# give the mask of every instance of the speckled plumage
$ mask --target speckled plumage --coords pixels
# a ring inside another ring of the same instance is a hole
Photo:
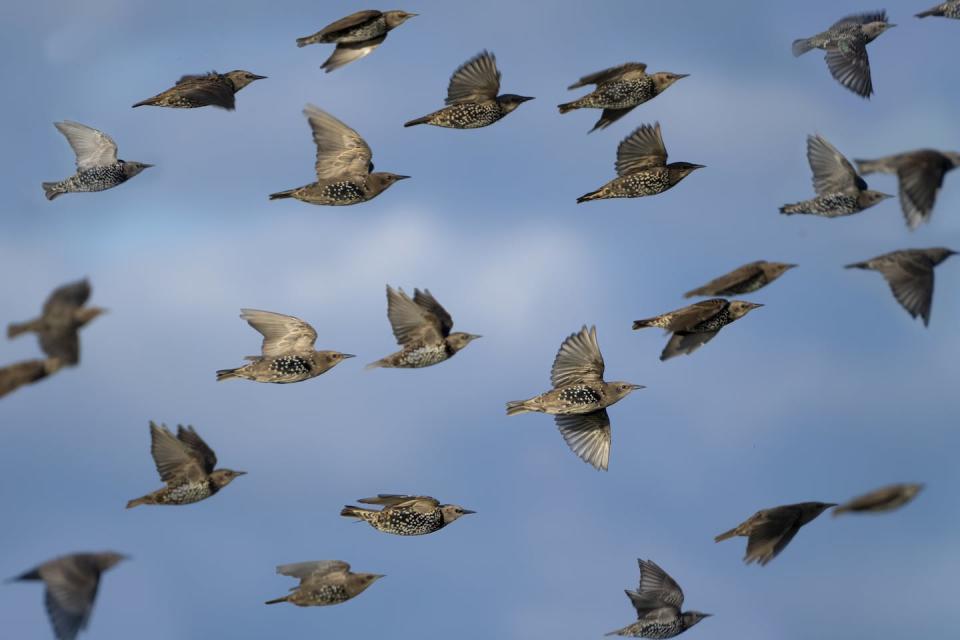
[[[315,561],[281,565],[277,567],[277,574],[300,578],[300,584],[291,590],[291,594],[265,602],[267,605],[286,602],[302,607],[311,606],[327,606],[342,603],[357,596],[383,575],[351,572],[349,563],[339,561]]]
[[[919,13],[914,17],[923,18],[932,16],[939,17],[943,17],[953,19],[960,19],[960,0],[950,0],[937,5],[928,10]]]
[[[175,86],[152,97],[132,105],[134,108],[142,106],[152,106],[172,108],[198,108],[206,106],[214,106],[228,110],[235,109],[235,94],[254,81],[266,78],[243,70],[235,70],[222,74],[214,71],[203,75],[185,75],[178,80]]]
[[[332,55],[323,63],[322,68],[328,73],[351,62],[367,56],[383,43],[389,32],[417,14],[398,10],[383,12],[375,10],[361,10],[334,22],[312,35],[300,38],[296,42],[298,47],[321,43],[336,43],[337,47]]]
[[[387,494],[381,494],[377,496],[358,500],[364,504],[384,505],[381,510],[368,509],[349,505],[345,506],[341,512],[341,516],[357,518],[368,523],[379,531],[396,535],[407,536],[423,535],[435,532],[456,520],[461,516],[474,513],[457,505],[442,505],[433,497]]]
[[[638,560],[641,575],[637,591],[625,591],[637,613],[637,622],[606,634],[640,638],[663,639],[677,636],[712,614],[695,611],[680,612],[685,598],[679,585],[661,568],[651,560]]]
[[[720,297],[700,302],[650,318],[634,321],[633,330],[649,327],[657,327],[672,332],[671,338],[661,354],[660,360],[664,361],[681,354],[690,354],[715,337],[722,328],[742,317],[754,309],[764,305],[737,300],[729,301]]]

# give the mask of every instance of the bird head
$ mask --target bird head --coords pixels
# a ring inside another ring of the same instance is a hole
[[[867,36],[868,42],[873,40],[890,28],[897,26],[896,24],[885,22],[887,21],[875,21],[866,24],[862,28],[863,33]]]
[[[768,278],[771,281],[781,276],[784,272],[797,266],[796,264],[773,262],[766,262],[761,265],[761,269]]]
[[[411,13],[400,10],[393,10],[382,13],[388,30],[395,28],[403,23],[407,20],[418,15],[415,13]]]
[[[147,168],[153,167],[155,165],[133,161],[120,161],[122,165],[124,173],[128,179],[138,174]]]
[[[741,318],[754,309],[765,306],[762,304],[739,300],[734,300],[730,302],[729,311],[730,314],[733,319]]]
[[[634,391],[645,388],[645,386],[623,381],[616,381],[607,383],[608,392],[609,391],[617,401],[625,397]]]
[[[94,561],[97,568],[101,573],[111,568],[124,560],[129,559],[129,557],[119,553],[109,551],[95,554]]]
[[[238,91],[248,85],[257,80],[266,79],[266,76],[260,76],[244,70],[235,70],[227,73],[225,75],[234,87],[235,91]]]
[[[79,326],[83,326],[102,314],[107,313],[108,309],[92,306],[90,307],[83,307],[77,310],[76,311],[74,316],[76,321]]]
[[[333,351],[317,351],[316,355],[329,369],[346,359],[355,357],[355,354],[349,354]]]
[[[951,256],[959,253],[949,248],[941,247],[926,249],[926,254],[935,265],[939,264]]]
[[[801,526],[815,519],[826,510],[837,505],[837,503],[807,502],[799,505],[802,513],[801,518]]]
[[[361,593],[376,581],[385,576],[381,574],[363,573],[350,573],[347,578],[347,589],[354,595]]]
[[[658,72],[651,75],[650,76],[658,93],[663,91],[678,80],[688,77],[690,74],[679,74],[668,72]]]
[[[477,513],[474,511],[466,509],[458,505],[449,504],[447,505],[441,505],[440,509],[443,517],[443,521],[445,525],[450,523],[465,515]]]
[[[923,489],[925,485],[922,483],[912,483],[903,485],[903,493],[907,499],[911,499],[917,495]]]
[[[455,353],[461,350],[474,340],[482,337],[481,335],[465,333],[466,332],[453,332],[445,339],[448,345]]]
[[[948,160],[954,168],[960,166],[960,152],[955,152],[950,151],[946,152],[943,152],[943,154]]]
[[[672,183],[675,184],[687,176],[694,171],[701,168],[705,168],[705,165],[683,162],[674,162],[667,165]]]
[[[705,618],[714,615],[709,613],[704,613],[696,611],[688,611],[681,614],[681,616],[684,628],[687,629],[695,625]]]
[[[398,181],[410,178],[410,176],[395,174],[387,172],[377,172],[369,174],[367,184],[373,196],[384,191]]]
[[[221,488],[226,486],[234,479],[247,473],[243,471],[236,471],[229,469],[219,469],[214,471],[210,475],[210,479],[216,487]]]
[[[868,189],[867,189],[860,192],[858,200],[859,200],[859,205],[864,209],[871,207],[885,199],[893,197],[892,195]]]
[[[511,94],[504,94],[497,97],[497,101],[502,109],[507,113],[509,113],[516,109],[519,105],[535,98]]]

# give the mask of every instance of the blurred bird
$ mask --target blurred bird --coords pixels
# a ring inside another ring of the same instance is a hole
[[[127,557],[114,552],[101,552],[99,553],[79,553],[62,556],[46,562],[32,570],[12,579],[14,581],[25,581],[42,580],[45,584],[45,603],[48,615],[58,640],[74,640],[80,631],[85,629],[89,622],[102,574]]]
[[[175,108],[195,108],[207,106],[214,106],[233,111],[235,107],[235,94],[254,81],[267,78],[244,70],[235,70],[222,74],[215,71],[202,75],[186,75],[181,77],[173,87],[157,95],[132,105],[133,107],[146,106],[153,106]]]
[[[874,160],[856,160],[859,172],[864,175],[876,172],[896,174],[898,178],[900,203],[908,226],[911,230],[915,229],[923,222],[929,221],[938,190],[942,187],[945,174],[960,165],[960,153],[924,149],[894,155]]]
[[[946,248],[938,248],[900,250],[881,255],[866,261],[850,264],[845,267],[879,271],[887,281],[894,296],[903,308],[914,318],[921,316],[925,326],[929,325],[934,287],[934,267],[958,252]]]
[[[906,483],[886,486],[851,500],[836,507],[832,513],[834,517],[844,513],[850,512],[867,513],[875,513],[886,512],[898,509],[912,501],[923,488],[923,484]]]
[[[168,486],[127,503],[127,509],[140,505],[179,505],[195,503],[214,495],[234,479],[247,473],[228,469],[215,469],[217,462],[216,454],[195,431],[192,426],[178,426],[176,438],[164,425],[158,426],[150,421],[151,453],[161,479]]]
[[[855,172],[851,164],[836,148],[820,135],[807,137],[807,156],[813,175],[812,181],[818,197],[812,199],[780,207],[780,214],[811,214],[830,218],[849,215],[862,211],[892,196],[887,194],[868,189],[867,183]]]
[[[611,424],[606,408],[644,386],[622,381],[608,382],[603,381],[605,365],[596,337],[596,328],[583,326],[580,332],[572,334],[564,340],[555,358],[551,372],[552,390],[527,400],[507,402],[507,416],[530,412],[538,412],[555,415],[555,422],[568,446],[579,457],[599,470],[608,470],[611,442]]]
[[[577,199],[578,203],[599,199],[618,198],[632,198],[660,194],[670,189],[694,171],[705,166],[684,162],[674,162],[667,165],[667,153],[662,139],[660,126],[658,122],[653,125],[642,125],[619,144],[615,166],[618,176],[600,188]]]
[[[335,351],[318,351],[314,349],[317,335],[312,326],[296,317],[254,309],[241,309],[241,317],[264,336],[260,356],[245,356],[249,363],[238,368],[217,370],[217,381],[235,378],[242,378],[263,383],[293,383],[311,379],[324,373],[344,360],[356,356]]]
[[[744,562],[749,564],[755,561],[765,565],[778,555],[790,542],[802,526],[817,518],[824,510],[837,505],[835,503],[805,502],[761,510],[736,527],[715,537],[715,542],[719,542],[735,536],[747,536],[748,540]]]
[[[54,122],[55,127],[66,137],[76,156],[77,171],[74,175],[59,182],[46,182],[42,183],[46,198],[51,201],[63,193],[78,192],[96,192],[116,187],[153,165],[132,161],[119,160],[117,156],[118,151],[116,143],[107,134],[82,124],[70,121]]]
[[[297,47],[320,43],[336,43],[336,50],[321,66],[327,73],[370,54],[385,40],[389,31],[399,26],[409,19],[418,15],[398,10],[382,12],[375,10],[362,10],[345,17],[325,27],[311,36],[296,39]]]
[[[346,505],[341,512],[341,516],[357,518],[368,523],[379,531],[404,536],[424,535],[435,532],[463,516],[475,512],[453,504],[441,504],[435,499],[429,496],[419,496],[381,494],[377,496],[358,500],[362,504],[384,505],[381,511]]]
[[[917,14],[915,17],[919,18],[923,18],[932,16],[956,19],[960,19],[960,0],[949,0],[930,9]]]
[[[459,67],[450,78],[445,102],[448,106],[425,116],[406,122],[404,127],[425,124],[448,128],[463,129],[479,128],[493,124],[514,110],[521,104],[534,98],[510,94],[498,95],[501,75],[497,68],[494,54],[487,51],[483,51]]]
[[[760,260],[743,265],[724,275],[717,278],[698,288],[684,294],[685,299],[695,296],[731,296],[754,292],[766,286],[776,280],[788,270],[798,266],[793,264],[766,261]]]
[[[630,62],[619,66],[606,69],[583,77],[578,81],[567,88],[571,90],[589,85],[596,85],[596,90],[574,101],[558,105],[561,114],[577,109],[586,108],[596,108],[603,109],[603,113],[590,132],[608,127],[614,122],[629,113],[633,108],[650,100],[662,93],[676,81],[690,75],[665,72],[659,72],[647,75],[645,63]]]
[[[401,350],[370,364],[366,368],[421,368],[440,363],[452,357],[474,340],[483,336],[461,332],[450,333],[454,323],[450,315],[436,300],[428,290],[414,289],[414,296],[412,300],[402,289],[394,290],[387,284],[388,317],[397,343],[401,346]]]
[[[79,363],[80,351],[78,330],[98,316],[106,312],[104,308],[84,306],[91,293],[91,288],[88,280],[85,279],[64,285],[54,290],[43,304],[42,316],[23,323],[10,323],[6,331],[9,339],[24,333],[33,332],[37,334],[41,348],[48,357],[57,359],[60,365],[75,365]]]
[[[661,568],[651,560],[638,560],[641,574],[638,591],[625,590],[627,595],[637,612],[638,621],[618,630],[605,634],[609,636],[614,635],[643,638],[661,639],[675,637],[712,614],[695,611],[680,612],[685,598],[679,585]]]
[[[730,301],[720,298],[715,298],[696,303],[655,317],[633,321],[633,330],[649,327],[659,327],[673,334],[660,356],[660,360],[664,361],[681,354],[690,354],[715,337],[723,327],[744,316],[751,311],[765,305],[738,300]]]
[[[826,50],[825,60],[831,73],[838,82],[851,91],[867,99],[873,92],[870,68],[866,45],[890,28],[897,26],[888,22],[885,10],[847,16],[836,22],[827,30],[809,38],[795,40],[792,46],[793,56],[800,56],[815,48]]]
[[[9,365],[0,368],[0,398],[23,386],[36,382],[55,373],[63,366],[59,358],[47,358],[45,359],[33,359],[19,362]]]
[[[294,198],[311,204],[322,205],[350,205],[368,201],[374,198],[398,181],[410,177],[386,172],[373,172],[372,151],[358,133],[339,120],[315,106],[308,104],[303,112],[308,120],[317,149],[315,166],[317,182],[293,189],[271,194],[270,199]]]
[[[291,594],[268,601],[264,604],[288,602],[301,607],[312,606],[324,606],[342,603],[360,594],[383,575],[366,573],[352,573],[348,563],[340,561],[317,561],[281,565],[277,567],[277,574],[300,578],[300,585],[291,589]]]

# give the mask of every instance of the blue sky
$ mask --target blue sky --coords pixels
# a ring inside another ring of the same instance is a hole
[[[111,310],[83,331],[83,364],[0,401],[0,496],[4,512],[0,576],[14,575],[59,553],[110,548],[134,556],[105,577],[87,637],[143,640],[327,636],[566,638],[599,637],[634,617],[622,589],[637,586],[636,557],[653,558],[684,586],[688,607],[714,613],[686,638],[942,637],[960,627],[953,596],[960,555],[956,496],[959,259],[940,266],[930,328],[900,310],[879,274],[844,271],[841,265],[899,248],[960,245],[960,176],[948,176],[930,223],[910,234],[895,199],[843,220],[779,216],[777,206],[812,195],[804,137],[818,131],[852,159],[921,148],[957,149],[959,89],[949,82],[959,23],[910,17],[933,2],[886,3],[896,27],[869,46],[876,96],[865,102],[833,82],[819,53],[792,59],[789,42],[873,5],[676,2],[421,2],[400,7],[418,14],[367,58],[327,75],[319,70],[330,46],[295,47],[294,40],[364,6],[353,2],[215,3],[51,0],[5,7],[2,73],[15,93],[0,106],[9,161],[0,175],[0,288],[4,323],[32,316],[52,287],[88,275],[95,303]],[[548,416],[505,417],[503,402],[543,392],[558,344],[584,323],[596,324],[609,375],[648,386],[613,408],[611,471],[599,474],[572,456]],[[692,356],[659,363],[664,336],[630,330],[631,320],[681,307],[682,293],[740,264],[762,258],[801,265],[749,299],[766,304]],[[301,109],[309,101],[331,112],[367,138],[378,169],[414,176],[367,204],[342,209],[267,200],[267,194],[312,180],[314,149]],[[767,568],[742,566],[744,540],[715,545],[711,538],[763,507],[807,500],[839,501],[898,480],[928,483],[916,502],[893,515],[816,520]],[[293,386],[214,382],[215,369],[235,366],[259,344],[258,335],[236,316],[246,306],[296,315],[316,326],[319,346],[360,355],[315,380]],[[126,501],[160,486],[148,452],[150,420],[193,424],[228,467],[249,471],[217,497],[191,507],[122,509]],[[363,371],[363,365],[395,349],[385,313],[384,284],[430,288],[462,330],[485,335],[448,363],[418,371]],[[499,124],[473,132],[400,125],[441,106],[449,74],[484,47],[496,53],[506,92],[537,96]],[[670,158],[708,166],[657,198],[575,204],[575,198],[611,179],[616,146],[636,125],[660,120]],[[556,105],[581,94],[563,89],[582,75],[630,60],[690,76],[608,129],[586,136],[598,112],[556,113]],[[52,121],[74,119],[113,135],[122,157],[157,165],[116,190],[44,201],[39,182],[69,175],[74,158]],[[410,539],[387,536],[337,516],[342,505],[379,492],[423,493],[479,511],[435,535]],[[261,605],[293,584],[273,571],[277,563],[336,558],[387,577],[354,601],[324,610]],[[236,112],[129,108],[187,73],[236,68],[270,77],[241,91]],[[37,585],[7,585],[0,595],[0,629],[19,640],[51,638]],[[36,343],[25,338],[0,345],[2,362],[36,356]],[[895,179],[879,175],[870,186],[894,194]]]

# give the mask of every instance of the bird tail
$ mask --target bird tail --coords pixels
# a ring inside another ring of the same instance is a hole
[[[404,127],[409,127],[427,123],[429,120],[429,116],[422,116],[424,117],[417,118],[404,123]]]
[[[39,567],[29,571],[15,577],[6,580],[6,582],[22,581],[41,580],[43,579],[39,571]]]
[[[151,106],[156,104],[157,98],[156,96],[149,98],[139,102],[132,105],[132,108],[143,106]]]
[[[61,188],[59,182],[42,182],[42,188],[44,189],[45,197],[49,200],[53,200],[60,195],[67,192]]]
[[[535,408],[530,407],[529,400],[523,400],[519,401],[511,401],[506,404],[506,411],[508,416],[531,412],[536,412]]]
[[[293,193],[298,189],[289,189],[289,190],[273,193],[269,195],[269,200],[273,200],[291,198],[293,197]]]
[[[684,298],[690,298],[695,296],[706,295],[711,295],[705,292],[703,288],[699,288],[687,292],[684,294]],[[639,327],[634,327],[637,328]]]
[[[227,380],[237,378],[243,378],[236,373],[240,368],[234,368],[232,369],[224,369],[216,371],[216,380],[219,381]]]
[[[715,542],[720,542],[728,539],[733,537],[737,535],[737,529],[736,527],[728,531],[718,535],[714,538]]]
[[[881,160],[871,160],[855,159],[854,161],[857,165],[859,174],[867,174],[879,172],[887,172],[888,170],[886,165],[881,158]]]
[[[851,268],[865,269],[869,269],[869,266],[867,262],[859,262],[857,263],[852,263],[847,265],[846,264],[844,268],[850,269]]]
[[[798,57],[806,53],[815,48],[810,39],[797,39],[792,44],[792,52],[795,57]]]
[[[779,212],[782,214],[788,215],[807,212],[807,202],[799,202],[801,203],[789,204],[779,207]]]
[[[928,10],[915,14],[915,17],[919,18],[923,18],[932,16],[936,16],[940,15],[939,10],[939,6]]]
[[[602,198],[602,189],[599,189],[585,194],[577,199],[577,204],[593,200]]]
[[[266,601],[265,600],[265,604],[270,605],[284,602],[288,601],[289,597],[289,594],[288,596],[284,596],[279,598]]]
[[[19,335],[35,330],[34,322],[19,323],[9,323],[7,329],[7,336],[9,340]]]
[[[369,515],[378,512],[350,505],[346,505],[341,511],[340,515],[344,517],[351,517],[358,518],[362,520],[367,520]]]
[[[560,114],[564,114],[572,110],[578,109],[580,108],[578,101],[569,102],[558,105],[558,107]]]
[[[297,46],[301,48],[317,42],[313,35],[305,37],[297,38],[296,41]]]
[[[632,325],[632,330],[638,330],[644,328],[652,327],[657,326],[653,323],[658,319],[657,317],[647,318],[648,319],[635,320]]]
[[[128,501],[126,508],[130,509],[140,505],[151,504],[148,500],[147,496],[142,497]]]
[[[390,367],[388,360],[388,358],[384,358],[377,361],[369,363],[365,367],[366,370],[370,370],[378,368]]]

